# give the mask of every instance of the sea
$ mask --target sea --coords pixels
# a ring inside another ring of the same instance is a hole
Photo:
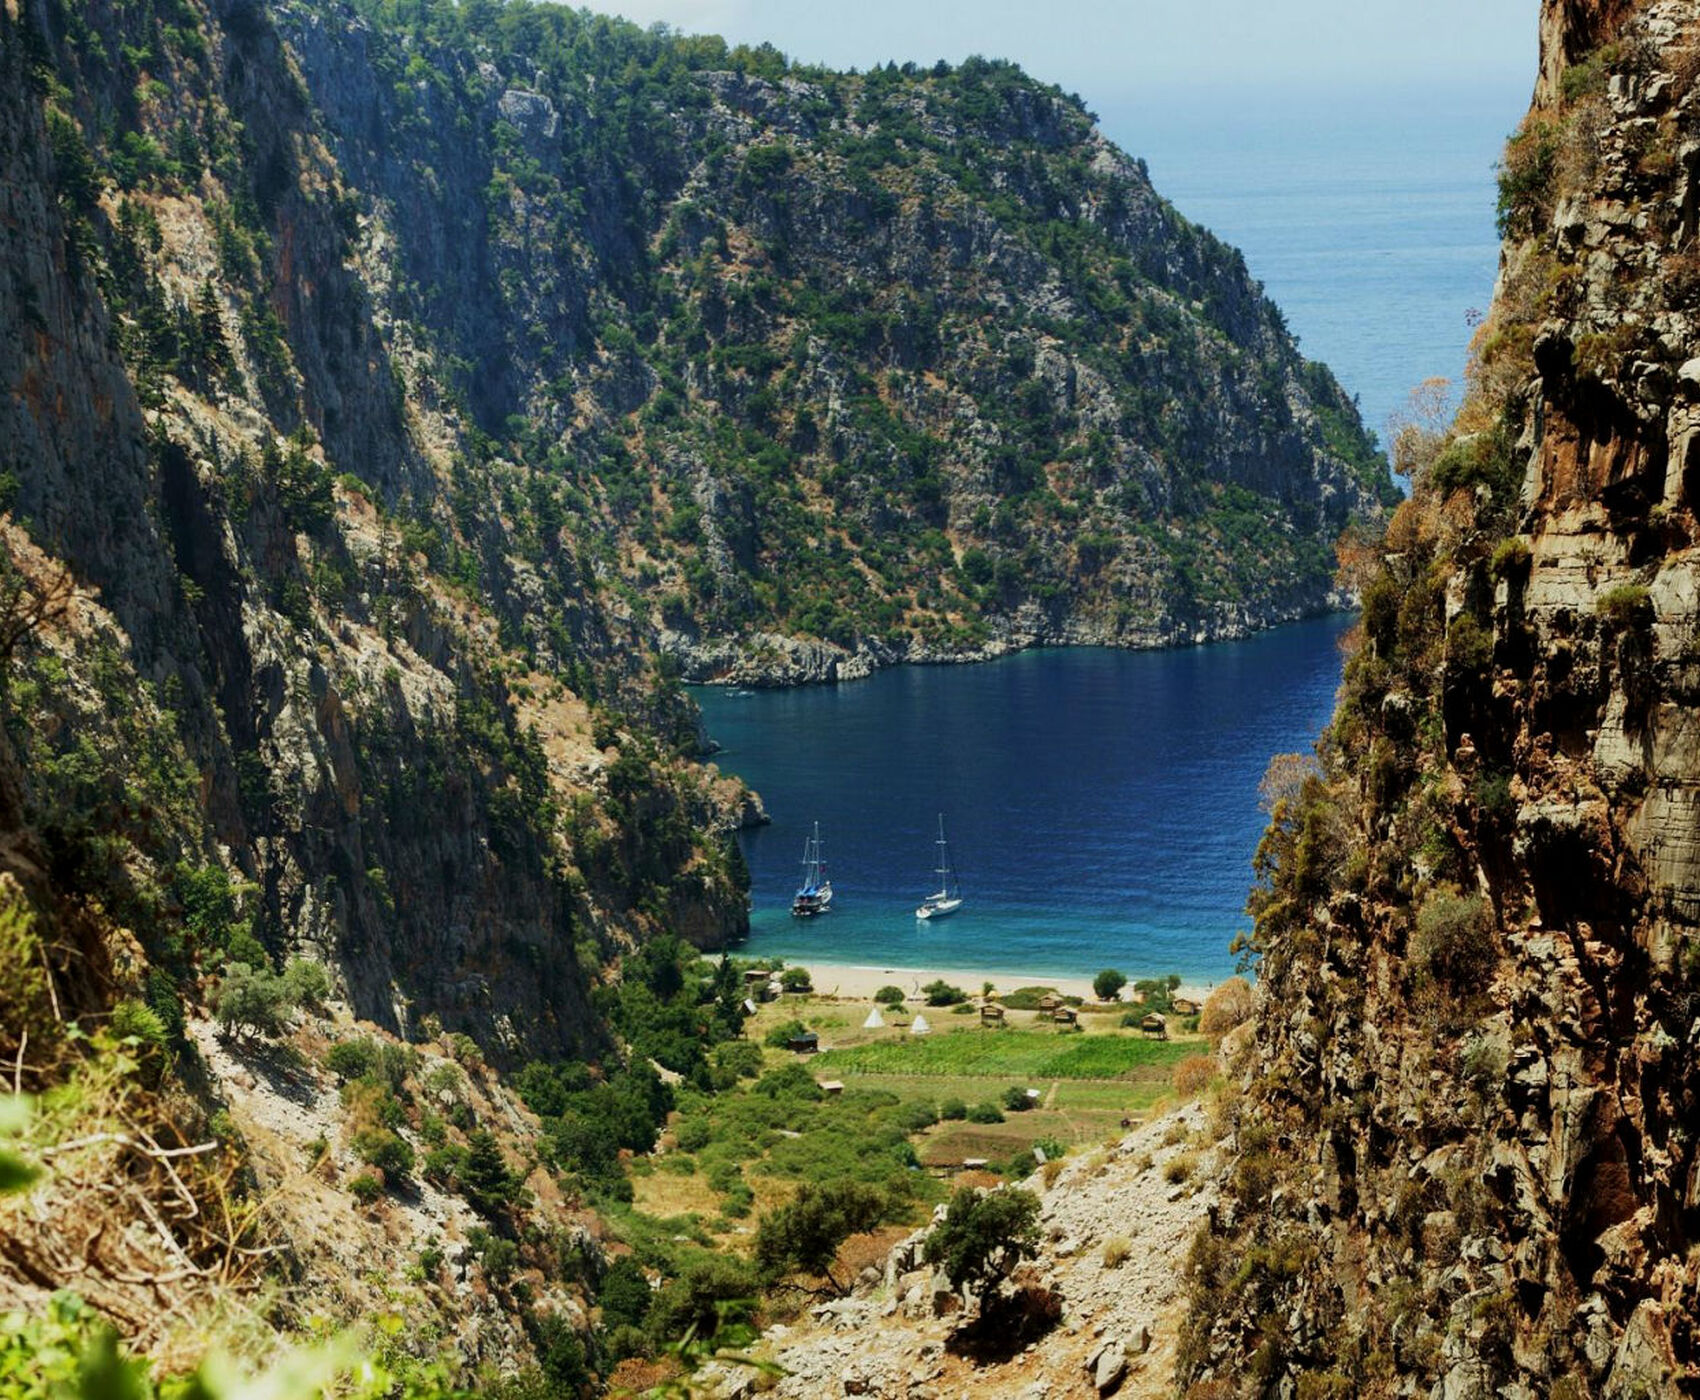
[[[1108,966],[1139,976],[1179,973],[1191,983],[1217,981],[1234,970],[1228,943],[1242,926],[1253,855],[1265,821],[1257,789],[1272,754],[1309,749],[1332,710],[1345,617],[1286,626],[1244,642],[1146,652],[1098,648],[1041,648],[982,664],[903,666],[854,683],[783,690],[695,689],[721,769],[741,776],[763,795],[773,822],[741,837],[752,878],[751,934],[742,954],[808,962],[1089,976]],[[818,823],[835,896],[831,913],[813,920],[789,915],[806,842]],[[936,881],[940,817],[965,905],[950,917],[921,922],[913,912]]]
[[[742,952],[790,960],[1081,977],[1105,967],[1208,984],[1231,973],[1263,817],[1256,788],[1272,755],[1309,751],[1333,708],[1345,618],[1286,626],[1253,640],[1171,651],[1039,650],[976,666],[910,667],[841,685],[782,691],[696,690],[720,765],[762,793],[773,823],[741,838],[752,875],[752,932]],[[1101,126],[1123,149],[1146,158],[1155,187],[1187,216],[1240,247],[1311,357],[1325,360],[1358,401],[1367,426],[1381,433],[1424,379],[1461,380],[1472,323],[1491,298],[1499,254],[1493,223],[1495,158],[1527,101],[1526,89],[1428,89],[1419,93],[1174,95],[1099,103]],[[806,839],[818,821],[835,893],[833,913],[811,922],[788,915]],[[941,814],[966,904],[956,915],[923,923],[912,912],[932,884]]]
[[[1517,78],[1407,89],[1175,92],[1114,98],[1096,104],[1101,127],[1123,149],[1146,160],[1154,187],[1186,216],[1241,249],[1253,276],[1263,282],[1308,356],[1326,362],[1358,402],[1365,426],[1388,442],[1388,420],[1406,411],[1412,389],[1434,377],[1461,386],[1472,327],[1490,302],[1498,268],[1495,166],[1505,141],[1529,104],[1528,84]]]

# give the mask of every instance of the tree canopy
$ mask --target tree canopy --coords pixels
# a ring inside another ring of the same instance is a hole
[[[982,1192],[974,1188],[962,1188],[951,1199],[944,1218],[927,1237],[923,1259],[931,1266],[942,1266],[954,1289],[972,1285],[983,1293],[1006,1278],[1021,1261],[1037,1252],[1039,1200],[1033,1192],[1018,1188]]]

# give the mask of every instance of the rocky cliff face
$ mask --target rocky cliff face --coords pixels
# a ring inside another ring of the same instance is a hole
[[[1192,1394],[1674,1395],[1691,1393],[1697,1371],[1696,1182],[1697,897],[1695,468],[1700,429],[1700,305],[1694,211],[1700,176],[1700,29],[1691,6],[1654,1],[1629,6],[1548,4],[1537,106],[1508,147],[1501,179],[1505,255],[1495,309],[1476,346],[1470,398],[1452,434],[1408,443],[1419,486],[1363,569],[1366,602],[1361,640],[1317,768],[1272,773],[1276,809],[1254,898],[1263,1000],[1258,1039],[1242,1064],[1246,1094],[1229,1201],[1193,1252],[1193,1318],[1181,1373]]]
[[[574,553],[553,540],[484,581],[473,564],[453,578],[428,512],[452,478],[468,426],[405,388],[409,343],[382,323],[366,278],[344,182],[316,135],[309,99],[267,14],[256,5],[12,6],[0,14],[0,138],[6,255],[0,268],[0,429],[7,503],[27,534],[8,537],[6,722],[20,762],[21,821],[42,833],[60,886],[138,930],[161,969],[160,1002],[192,995],[192,968],[220,966],[230,927],[252,925],[272,956],[313,951],[342,975],[359,1014],[400,1029],[425,1010],[510,1051],[586,1049],[600,1036],[586,998],[588,972],[665,918],[711,944],[742,927],[744,894],[722,836],[737,798],[673,755],[695,741],[684,703],[644,658],[617,612],[596,604]],[[231,917],[184,936],[206,871],[235,882]],[[61,581],[51,558],[63,561],[76,627],[55,607],[35,626],[14,626]],[[528,642],[518,617],[551,643]]]

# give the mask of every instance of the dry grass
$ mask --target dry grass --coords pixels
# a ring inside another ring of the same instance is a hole
[[[1124,1235],[1114,1235],[1105,1240],[1102,1249],[1102,1265],[1107,1269],[1119,1268],[1131,1256],[1132,1246],[1130,1240]]]
[[[647,1214],[662,1218],[694,1213],[706,1217],[717,1215],[721,1207],[720,1197],[709,1185],[702,1175],[681,1176],[665,1172],[657,1171],[645,1176],[633,1176],[634,1208]]]
[[[1210,993],[1201,1011],[1199,1030],[1208,1035],[1219,1036],[1241,1024],[1250,1016],[1253,1008],[1253,991],[1244,978],[1236,976],[1225,980]]]
[[[1216,1074],[1217,1068],[1215,1058],[1207,1055],[1190,1056],[1178,1064],[1174,1072],[1174,1086],[1177,1094],[1184,1098],[1195,1097],[1206,1089]]]
[[[1180,1184],[1189,1180],[1197,1169],[1197,1155],[1188,1151],[1172,1156],[1163,1166],[1163,1175],[1165,1180],[1172,1184]]]

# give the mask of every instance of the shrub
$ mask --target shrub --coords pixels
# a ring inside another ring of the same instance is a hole
[[[330,990],[330,980],[326,970],[320,963],[308,959],[296,958],[287,962],[283,975],[283,981],[293,1001],[299,1005],[316,1008],[322,1005]]]
[[[326,1067],[341,1079],[350,1080],[362,1078],[372,1070],[377,1060],[377,1044],[371,1037],[359,1037],[355,1039],[339,1042],[331,1047],[326,1058]]]
[[[638,1327],[643,1324],[651,1305],[652,1293],[647,1277],[634,1258],[622,1256],[613,1260],[604,1274],[598,1296],[604,1328]]]
[[[942,1101],[939,1107],[939,1115],[942,1120],[959,1121],[967,1117],[968,1109],[966,1104],[961,1098],[951,1097]]]
[[[1491,573],[1497,579],[1510,579],[1526,575],[1530,569],[1532,556],[1529,544],[1521,536],[1512,536],[1501,541],[1493,553],[1490,564]]]
[[[1446,658],[1449,671],[1456,675],[1481,677],[1487,674],[1492,662],[1494,640],[1492,631],[1484,626],[1469,612],[1459,614],[1448,629],[1446,636]]]
[[[1546,222],[1552,186],[1561,146],[1561,129],[1556,123],[1532,117],[1508,141],[1498,171],[1497,227],[1501,238],[1531,236]]]
[[[362,1173],[348,1180],[347,1188],[357,1201],[364,1205],[370,1205],[383,1194],[383,1184],[378,1178],[368,1173]]]
[[[1173,1075],[1173,1082],[1176,1092],[1183,1097],[1194,1097],[1205,1089],[1216,1073],[1216,1063],[1213,1057],[1208,1055],[1193,1055],[1185,1058],[1176,1065]]]
[[[939,979],[926,985],[922,990],[927,1005],[936,1007],[953,1005],[967,1001],[967,994],[960,988]]]
[[[1128,978],[1117,969],[1104,969],[1097,974],[1092,983],[1095,996],[1102,1001],[1109,1001],[1119,999],[1121,991],[1127,984]]]
[[[1192,1176],[1197,1164],[1195,1154],[1184,1152],[1175,1155],[1166,1162],[1163,1169],[1164,1179],[1173,1185],[1185,1182]]]
[[[913,1133],[921,1131],[939,1122],[939,1114],[931,1103],[921,1102],[913,1102],[900,1107],[894,1114],[894,1120],[905,1133]]]
[[[135,999],[125,999],[113,1007],[109,1023],[110,1032],[121,1040],[134,1039],[143,1047],[160,1049],[168,1042],[169,1034],[163,1019],[148,1005]]]
[[[764,1036],[763,1042],[767,1047],[783,1049],[787,1047],[793,1038],[803,1035],[809,1028],[800,1020],[792,1019],[770,1028]]]
[[[821,1186],[806,1182],[792,1202],[764,1216],[758,1229],[755,1254],[756,1263],[770,1279],[796,1272],[822,1277],[841,1295],[849,1291],[830,1272],[839,1248],[850,1236],[875,1229],[889,1205],[883,1192],[859,1182],[848,1180]]]
[[[713,1337],[723,1325],[746,1321],[754,1308],[760,1284],[751,1262],[727,1254],[700,1254],[686,1261],[675,1278],[653,1296],[646,1329],[659,1343],[682,1337],[687,1331],[704,1338]]]
[[[905,1000],[905,994],[900,987],[893,985],[888,985],[879,989],[875,994],[873,999],[879,1003],[887,1005],[899,1005]]]
[[[487,1277],[497,1282],[504,1282],[511,1276],[518,1263],[518,1248],[514,1241],[495,1236],[481,1227],[474,1227],[468,1231],[467,1240],[476,1255]]]
[[[240,962],[228,965],[217,997],[215,1015],[222,1029],[228,1033],[274,1037],[284,1032],[292,1003],[282,979],[268,967],[253,968]]]
[[[1051,987],[1031,986],[1017,989],[999,998],[1001,1002],[1008,1010],[1022,1010],[1031,1011],[1038,1010],[1040,1002],[1044,997],[1057,995],[1056,989]]]
[[[476,1042],[464,1033],[456,1032],[447,1036],[447,1046],[450,1056],[458,1063],[470,1069],[475,1069],[482,1065],[483,1061],[482,1053]]]
[[[1651,622],[1653,614],[1649,593],[1645,587],[1637,584],[1619,584],[1609,589],[1597,599],[1596,608],[1599,615],[1618,627],[1647,625]]]
[[[749,1041],[737,1040],[724,1043],[715,1048],[713,1055],[716,1068],[737,1078],[754,1078],[762,1072],[763,1058],[760,1047]]]
[[[1497,961],[1490,907],[1480,895],[1464,895],[1453,889],[1443,888],[1432,891],[1419,910],[1412,950],[1413,960],[1420,973],[1455,993],[1480,992]]]
[[[924,1261],[930,1265],[943,1268],[953,1287],[959,1290],[968,1284],[978,1288],[983,1298],[1024,1259],[1037,1253],[1040,1202],[1034,1193],[1018,1188],[982,1193],[969,1187],[955,1192],[942,1219],[925,1238]]]
[[[434,1184],[446,1190],[460,1190],[462,1186],[468,1154],[465,1148],[455,1144],[446,1144],[427,1150],[422,1167],[422,1175]]]
[[[1005,1122],[1005,1115],[996,1104],[986,1102],[973,1105],[967,1110],[966,1117],[968,1121],[980,1124],[991,1124]]]
[[[1105,1269],[1117,1269],[1131,1256],[1131,1243],[1125,1235],[1113,1235],[1105,1240],[1102,1250],[1102,1262]]]
[[[780,975],[780,983],[783,990],[789,993],[807,993],[813,991],[811,973],[804,967],[788,967]]]
[[[1035,1101],[1024,1086],[1011,1086],[1004,1091],[1002,1098],[1002,1108],[1012,1112],[1025,1112],[1034,1107]]]
[[[412,1171],[415,1163],[414,1149],[397,1134],[385,1128],[370,1128],[357,1133],[351,1145],[357,1157],[382,1171],[390,1182],[405,1180]]]
[[[762,1076],[753,1086],[753,1092],[772,1098],[798,1098],[808,1101],[817,1101],[825,1096],[813,1076],[802,1064],[794,1062]]]
[[[698,1152],[708,1145],[712,1138],[712,1130],[706,1117],[684,1118],[674,1130],[675,1143],[678,1149],[685,1152]]]
[[[1235,1028],[1249,1018],[1253,1007],[1253,991],[1244,978],[1236,976],[1228,979],[1211,991],[1202,1008],[1199,1025],[1200,1031],[1210,1035],[1221,1035]]]

